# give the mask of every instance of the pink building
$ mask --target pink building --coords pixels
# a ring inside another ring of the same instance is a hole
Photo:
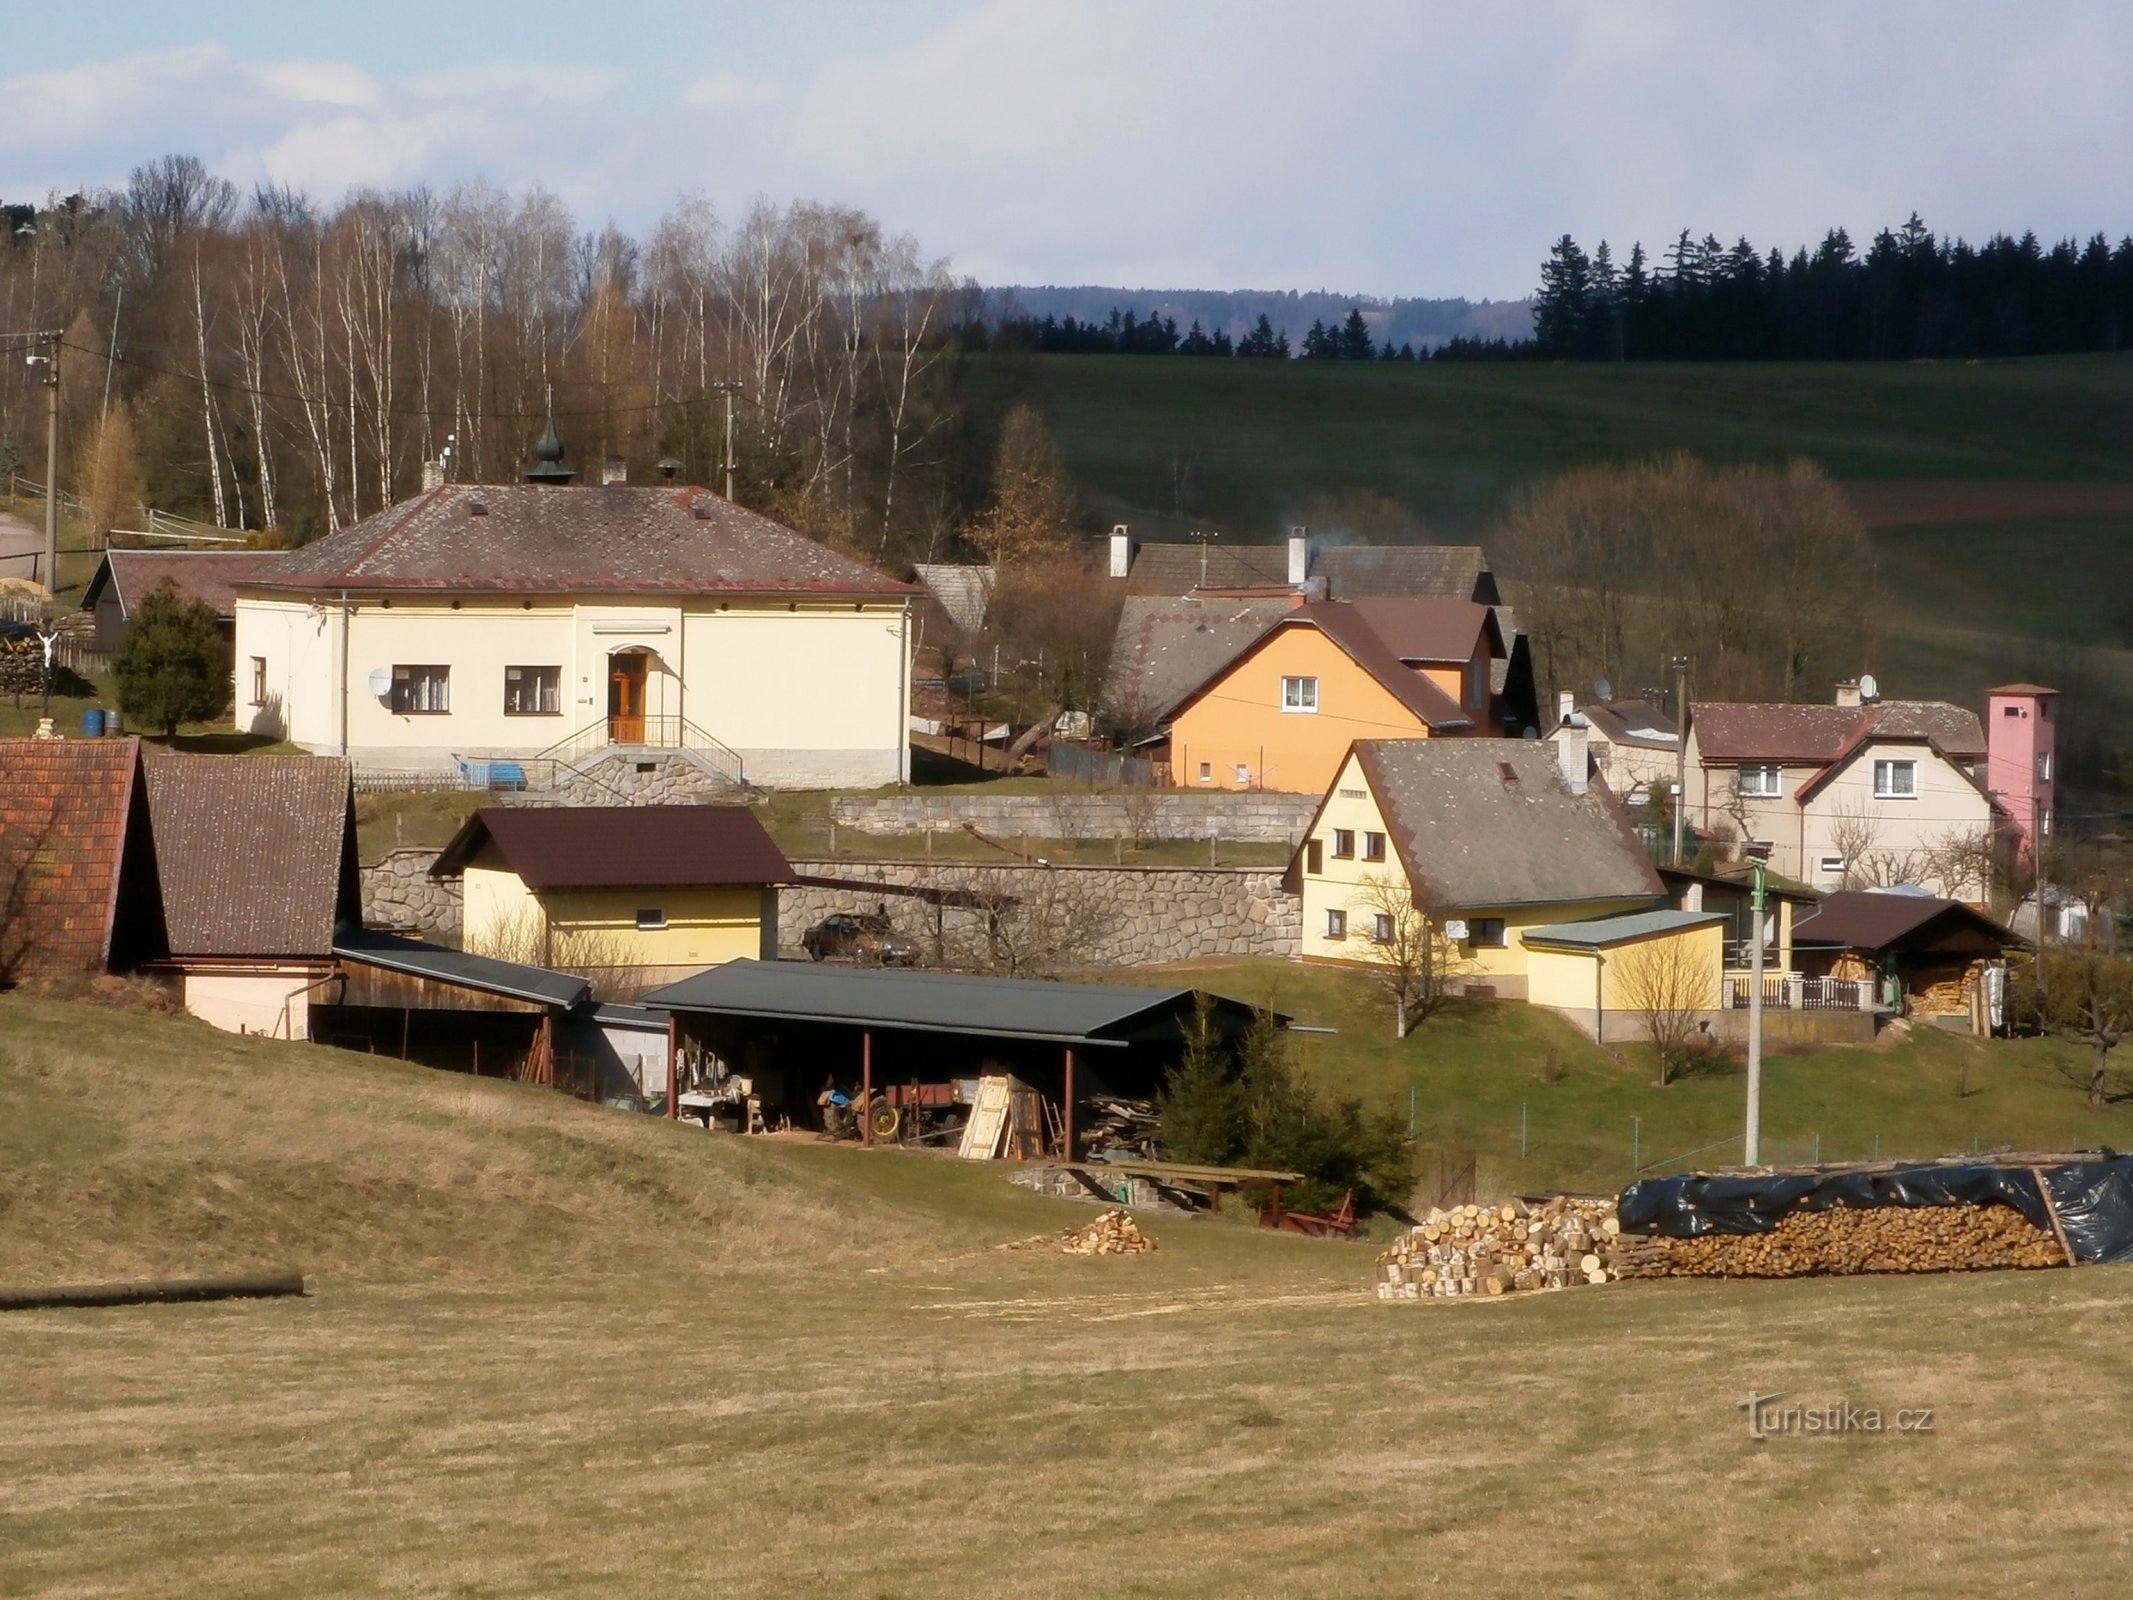
[[[2056,773],[2056,690],[2029,683],[2015,683],[1987,690],[1987,789],[2013,820],[2019,853],[2027,859],[2052,834]]]

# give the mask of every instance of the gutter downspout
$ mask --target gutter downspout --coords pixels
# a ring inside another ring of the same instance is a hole
[[[343,589],[340,596],[341,631],[340,668],[339,755],[346,760],[349,755],[349,687],[348,680],[350,649],[350,608],[347,591]]]
[[[911,778],[910,700],[912,647],[910,630],[912,603],[907,595],[901,610],[899,626],[900,654],[899,698],[895,725],[896,729],[900,785],[909,786]]]

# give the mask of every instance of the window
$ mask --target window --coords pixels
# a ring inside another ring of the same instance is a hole
[[[2052,813],[2049,807],[2039,809],[2038,818],[2039,833],[2041,837],[2050,838],[2052,831]]]
[[[2003,706],[2003,717],[2020,718],[2023,714],[2022,708],[2015,704],[2008,704]]]
[[[1466,670],[1465,704],[1467,709],[1479,709],[1485,704],[1487,692],[1487,667],[1484,661],[1478,659],[1468,662]]]
[[[2037,776],[2040,781],[2049,782],[2052,778],[2052,752],[2041,752],[2037,758]]]
[[[1201,762],[1198,768],[1198,781],[1202,783],[1212,783],[1212,773],[1211,764],[1207,762]]]
[[[1843,856],[1824,856],[1819,859],[1819,870],[1822,875],[1833,877],[1842,877],[1845,871],[1845,862]]]
[[[251,676],[251,691],[249,704],[256,706],[265,704],[267,697],[267,665],[266,658],[254,656],[250,658]]]
[[[1468,918],[1468,943],[1474,948],[1503,948],[1506,944],[1506,921],[1502,918]]]
[[[1390,914],[1378,913],[1373,916],[1372,941],[1381,945],[1387,945],[1393,942],[1395,933],[1394,919]]]
[[[504,681],[504,710],[506,715],[550,715],[559,713],[560,668],[552,666],[506,666]]]
[[[1366,861],[1381,862],[1386,859],[1386,835],[1379,832],[1365,832],[1363,836],[1363,857]]]
[[[640,908],[635,912],[636,928],[641,931],[656,931],[666,928],[667,920],[663,908]]]
[[[1775,798],[1781,794],[1781,770],[1776,764],[1741,766],[1737,771],[1735,783],[1736,793],[1745,797]]]
[[[1362,800],[1367,798],[1367,791],[1363,789],[1342,787],[1338,789],[1339,797],[1345,799]]]
[[[1285,676],[1282,680],[1282,708],[1284,712],[1317,712],[1319,705],[1319,679],[1314,676]]]
[[[444,714],[449,712],[449,667],[442,665],[393,665],[389,702],[391,711],[397,714]]]
[[[1306,872],[1315,875],[1323,871],[1323,846],[1321,841],[1314,839],[1306,843]]]
[[[1915,798],[1917,794],[1916,760],[1883,759],[1874,762],[1874,794],[1876,798]]]
[[[1325,938],[1329,940],[1345,940],[1347,929],[1347,916],[1345,910],[1330,908],[1325,912]]]
[[[1353,859],[1355,852],[1355,834],[1353,830],[1336,828],[1333,832],[1332,855],[1337,859]]]
[[[1234,772],[1235,782],[1242,785],[1250,783],[1250,773],[1248,764],[1239,762],[1234,765]]]

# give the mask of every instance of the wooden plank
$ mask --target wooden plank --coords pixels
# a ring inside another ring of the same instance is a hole
[[[1211,1183],[1268,1182],[1285,1183],[1302,1182],[1304,1174],[1291,1172],[1147,1161],[1076,1163],[1096,1171],[1107,1171],[1165,1179]]]
[[[989,1160],[997,1158],[1006,1131],[1012,1097],[1012,1080],[1004,1076],[981,1078],[977,1100],[965,1125],[958,1151],[959,1158],[971,1160]]]
[[[2041,1167],[2031,1167],[2031,1171],[2038,1184],[2052,1228],[2069,1266],[2076,1266],[2080,1264],[2067,1236],[2053,1196]]]

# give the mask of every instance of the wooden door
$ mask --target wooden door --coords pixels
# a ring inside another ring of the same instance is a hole
[[[639,744],[644,742],[647,657],[639,651],[611,656],[609,692],[609,731],[611,743]]]

